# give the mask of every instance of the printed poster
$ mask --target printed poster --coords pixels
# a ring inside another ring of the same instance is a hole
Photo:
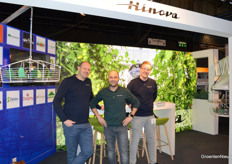
[[[38,51],[45,52],[46,50],[46,45],[45,47],[46,43],[46,39],[38,36],[36,36],[36,50]]]
[[[56,42],[51,40],[48,40],[48,44],[47,42],[48,46],[47,44],[48,48],[47,51],[49,52],[47,53],[54,54],[55,56],[56,52]]]
[[[6,94],[6,100],[7,100],[6,104],[6,108],[8,109],[12,108],[16,108],[20,107],[20,95],[19,93],[21,92],[17,91],[7,91]]]
[[[53,100],[55,96],[55,89],[48,89],[47,92],[47,100],[48,104],[49,102],[53,102]]]
[[[7,27],[7,44],[9,45],[18,46],[19,48],[20,44],[20,30],[15,29],[10,27]]]
[[[36,104],[44,104],[46,99],[45,98],[45,89],[37,89],[36,92]]]
[[[29,106],[34,105],[34,91],[32,90],[23,90],[23,106]]]

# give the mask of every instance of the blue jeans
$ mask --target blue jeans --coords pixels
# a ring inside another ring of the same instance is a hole
[[[67,158],[68,164],[83,164],[88,160],[91,155],[92,157],[93,152],[92,137],[93,137],[92,130],[92,129],[89,123],[85,123],[87,124],[75,124],[71,127],[67,127],[67,126],[63,124],[64,133],[66,146],[67,148]],[[77,156],[77,150],[79,144],[81,151]]]
[[[104,128],[104,133],[106,140],[107,144],[108,156],[109,164],[115,164],[117,163],[116,160],[115,148],[116,140],[117,139],[120,155],[120,160],[121,164],[128,164],[128,131],[126,126],[124,127],[108,127]]]
[[[132,120],[131,124],[132,130],[132,134],[130,150],[130,164],[135,164],[136,162],[136,157],[138,146],[139,141],[143,127],[144,127],[146,135],[146,138],[150,163],[153,164],[155,163],[155,124],[153,124],[151,123],[151,119],[155,117],[154,116],[150,116],[142,117],[135,116]]]

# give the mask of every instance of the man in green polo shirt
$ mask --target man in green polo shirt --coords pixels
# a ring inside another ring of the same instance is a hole
[[[98,120],[104,127],[104,134],[106,138],[108,154],[109,164],[116,164],[115,145],[117,139],[120,155],[120,160],[121,164],[129,164],[128,157],[128,138],[127,125],[132,119],[137,110],[139,103],[138,99],[127,89],[122,87],[118,86],[119,76],[118,72],[113,70],[114,71],[110,71],[108,78],[110,86],[101,90],[91,102],[90,106],[93,112],[96,116]],[[96,105],[103,100],[104,104],[104,118],[100,116],[96,108]],[[132,111],[128,117],[126,117],[126,112],[125,108],[126,102],[131,103],[133,107]]]

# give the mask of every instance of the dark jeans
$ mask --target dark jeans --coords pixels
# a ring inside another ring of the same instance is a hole
[[[128,132],[127,127],[108,127],[104,128],[104,134],[106,139],[107,145],[108,155],[109,163],[111,164],[115,164],[117,163],[116,160],[115,148],[116,140],[117,139],[120,155],[120,160],[121,164],[128,164]]]
[[[85,123],[87,124],[75,124],[71,127],[67,127],[67,126],[63,124],[64,133],[65,137],[65,141],[67,149],[67,158],[68,164],[84,164],[89,158],[93,154],[92,135],[92,129],[89,123]],[[79,144],[80,146],[81,151],[77,156],[77,150]]]

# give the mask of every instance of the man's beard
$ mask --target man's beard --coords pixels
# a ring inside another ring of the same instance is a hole
[[[110,83],[110,87],[114,87],[113,88],[117,86],[119,84],[111,85]]]

